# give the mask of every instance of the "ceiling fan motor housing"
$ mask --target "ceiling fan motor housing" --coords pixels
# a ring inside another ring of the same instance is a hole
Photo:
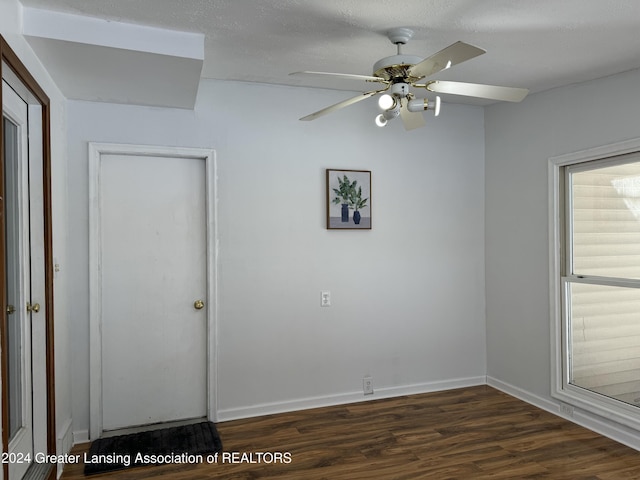
[[[405,82],[418,80],[418,78],[412,78],[408,73],[409,68],[421,62],[423,58],[413,55],[400,54],[383,58],[375,63],[373,67],[373,76],[381,78],[388,81],[392,81],[396,80]]]
[[[414,32],[410,29],[403,27],[388,30],[387,35],[390,41],[397,46],[398,50],[396,55],[385,57],[376,62],[373,67],[373,76],[382,78],[393,83],[410,83],[418,79],[410,76],[409,68],[423,61],[422,57],[402,53],[400,47],[408,42],[412,37]]]
[[[399,82],[392,84],[390,88],[389,89],[390,94],[400,97],[404,98],[405,97],[409,94],[409,85],[406,83],[402,82]]]

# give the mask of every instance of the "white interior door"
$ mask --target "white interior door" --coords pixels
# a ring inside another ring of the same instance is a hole
[[[34,452],[32,382],[32,337],[31,328],[32,314],[37,312],[40,307],[33,309],[31,304],[32,292],[29,191],[28,109],[26,104],[3,80],[3,110],[2,125],[4,137],[4,152],[5,194],[4,209],[5,213],[6,277],[7,310],[6,314],[7,332],[9,440],[8,450],[9,456],[21,461],[9,462],[9,476],[10,480],[22,478],[32,461]]]
[[[207,229],[206,161],[202,158],[128,154],[101,154],[99,162],[98,187],[100,247],[99,253],[100,279],[102,431],[178,420],[208,417],[207,335],[209,307]]]

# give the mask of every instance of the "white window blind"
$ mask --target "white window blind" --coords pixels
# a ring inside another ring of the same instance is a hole
[[[567,168],[567,223],[566,308],[568,381],[572,385],[633,405],[640,405],[640,156],[636,155],[621,159],[585,163]]]

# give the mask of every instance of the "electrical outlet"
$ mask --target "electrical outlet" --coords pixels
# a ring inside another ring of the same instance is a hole
[[[560,405],[559,409],[561,414],[566,417],[573,417],[574,411],[574,410],[573,406],[564,403],[560,403]]]
[[[331,295],[330,291],[322,291],[321,294],[321,306],[324,307],[330,307],[331,305]]]
[[[371,395],[374,393],[373,390],[373,381],[371,376],[365,376],[363,379],[363,389],[364,395]]]

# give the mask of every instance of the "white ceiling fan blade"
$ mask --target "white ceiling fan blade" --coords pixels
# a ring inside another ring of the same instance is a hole
[[[525,98],[529,92],[528,89],[468,83],[449,81],[433,81],[426,84],[427,90],[439,93],[444,93],[482,98],[487,99],[514,102],[519,102]]]
[[[381,90],[366,92],[359,95],[340,102],[313,113],[304,117],[300,118],[301,121],[308,121],[313,120],[322,116],[333,112],[356,103],[371,97],[383,91],[387,90],[387,88]]]
[[[422,113],[420,112],[413,112],[409,111],[407,107],[407,103],[406,99],[402,99],[400,114],[405,130],[409,131],[426,126],[426,122]]]
[[[415,65],[409,69],[409,74],[417,79],[432,75],[440,71],[451,67],[455,65],[476,57],[487,52],[477,47],[458,41]]]
[[[388,83],[385,79],[379,77],[364,75],[349,74],[339,73],[323,72],[313,71],[301,71],[289,73],[289,75],[299,75],[320,76],[340,78],[344,79],[364,81],[371,82],[377,82]]]

